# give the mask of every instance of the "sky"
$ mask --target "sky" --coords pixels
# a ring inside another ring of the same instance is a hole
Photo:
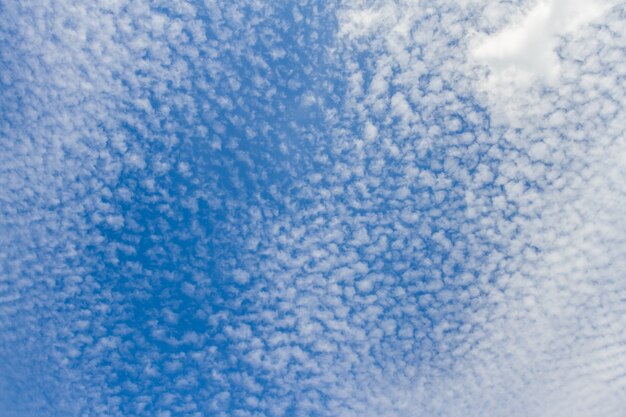
[[[93,416],[216,417],[625,417],[626,407],[626,3],[610,0],[315,1],[8,0],[0,3],[0,417],[89,417]]]

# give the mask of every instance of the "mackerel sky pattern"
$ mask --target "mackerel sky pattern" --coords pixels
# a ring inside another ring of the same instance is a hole
[[[0,415],[8,417],[135,416],[335,417],[456,416],[624,417],[626,406],[626,5],[615,1],[339,1],[269,1],[25,0],[0,3]]]

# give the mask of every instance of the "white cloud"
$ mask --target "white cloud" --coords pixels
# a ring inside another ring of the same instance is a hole
[[[615,2],[608,0],[539,0],[529,12],[519,21],[513,21],[498,32],[490,35],[482,35],[473,40],[471,55],[477,62],[487,65],[491,71],[491,81],[495,88],[504,84],[517,84],[526,85],[538,78],[544,81],[553,82],[559,75],[559,60],[556,49],[560,37],[568,35],[582,26],[588,24],[602,15]]]
[[[555,90],[512,97],[496,108],[475,89],[482,80],[467,61],[467,46],[481,2],[444,2],[433,6],[418,2],[347,2],[339,7],[340,34],[322,40],[322,24],[335,21],[318,4],[278,16],[270,3],[205,2],[206,9],[180,1],[168,15],[141,2],[112,9],[121,16],[52,3],[46,17],[57,23],[45,26],[34,4],[29,20],[11,16],[0,23],[23,35],[21,55],[9,56],[9,71],[28,106],[9,99],[1,128],[13,142],[0,153],[2,170],[0,244],[9,254],[0,260],[0,405],[10,405],[17,415],[51,415],[44,386],[62,415],[214,415],[465,416],[470,415],[618,417],[623,412],[626,325],[623,318],[625,230],[623,79],[623,14],[601,15],[606,28],[587,26],[577,16],[597,10],[580,3],[551,3],[493,38],[495,66],[509,58],[522,71],[549,72],[543,59],[527,63],[528,48],[566,33]],[[309,90],[321,111],[319,124],[299,123],[293,104],[306,103]],[[281,32],[282,21],[293,14],[298,23]],[[509,56],[504,48],[514,40],[518,43]],[[56,36],[47,44],[48,29]]]

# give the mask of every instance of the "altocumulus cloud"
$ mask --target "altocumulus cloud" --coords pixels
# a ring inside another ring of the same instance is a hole
[[[626,405],[626,219],[625,8],[612,1],[436,2],[316,1],[274,2],[199,2],[98,1],[87,4],[65,1],[7,2],[0,9],[0,409],[5,416],[540,416],[622,416]]]

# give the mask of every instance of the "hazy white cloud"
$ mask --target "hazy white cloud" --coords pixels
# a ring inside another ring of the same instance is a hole
[[[603,15],[616,2],[609,0],[539,0],[520,20],[512,19],[507,25],[494,34],[477,36],[472,42],[471,56],[478,62],[488,66],[491,72],[490,79],[495,89],[510,84],[526,85],[536,80],[552,82],[559,76],[560,64],[556,49],[560,39]],[[489,7],[499,7],[495,2],[493,6],[488,5],[485,13],[489,13]]]

